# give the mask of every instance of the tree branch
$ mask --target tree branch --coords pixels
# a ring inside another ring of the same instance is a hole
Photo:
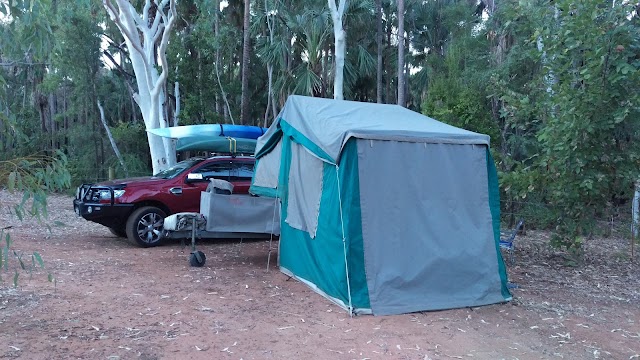
[[[40,63],[33,62],[17,61],[11,61],[7,63],[0,63],[0,66],[4,66],[8,67],[12,66],[21,65],[32,66],[39,65],[46,66],[51,64],[49,63],[44,62]]]
[[[151,6],[151,4],[150,0],[146,0],[143,9],[142,14],[142,18],[145,24],[148,24],[149,10]]]
[[[168,62],[166,56],[166,50],[171,30],[175,22],[177,15],[177,11],[175,7],[175,0],[170,0],[170,14],[168,17],[168,21],[165,26],[160,44],[158,51],[160,57],[159,61],[162,68],[162,72],[156,81],[153,87],[152,91],[152,95],[155,96],[158,94],[162,85],[166,80],[168,76]]]
[[[163,31],[159,29],[161,23],[160,20],[163,20],[164,24],[167,21],[166,16],[162,10],[160,6],[165,6],[167,5],[163,2],[162,4],[158,5],[156,5],[156,15],[155,13],[153,24],[149,27],[150,29],[151,35],[152,33],[155,40],[157,33]]]
[[[131,78],[134,78],[135,80],[135,75],[128,72],[118,63],[117,63],[113,57],[108,51],[104,50],[103,53],[120,72],[125,75]]]
[[[157,30],[155,34],[154,32],[153,39],[153,44],[156,44],[161,35],[165,34],[164,33],[163,31],[165,28],[164,24],[162,24]]]
[[[107,124],[105,117],[103,108],[98,99],[97,104],[99,109],[101,121],[104,127],[109,139],[115,154],[124,170],[126,177],[129,177],[127,168],[120,152],[110,130]]]
[[[111,0],[103,0],[103,4],[109,14],[111,19],[121,31],[123,35],[127,38],[134,48],[137,51],[144,57],[144,53],[140,43],[139,37],[134,37],[130,30],[121,20],[119,14],[127,21],[129,22],[129,26],[136,30],[135,24],[131,18],[127,16],[127,12],[121,9],[122,4],[120,4],[121,0],[115,0],[118,2],[118,6],[119,12],[111,2]],[[131,6],[130,3],[126,2],[128,4]],[[146,58],[144,61],[146,62]]]

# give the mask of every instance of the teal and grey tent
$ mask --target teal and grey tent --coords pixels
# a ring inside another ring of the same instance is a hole
[[[257,142],[256,151],[257,164],[251,191],[257,195],[278,197],[281,202],[281,232],[278,261],[281,271],[303,282],[319,293],[353,313],[370,313],[380,315],[485,305],[510,300],[505,269],[499,248],[499,197],[496,170],[490,153],[488,136],[453,127],[399,106],[294,96],[290,96],[275,122]]]

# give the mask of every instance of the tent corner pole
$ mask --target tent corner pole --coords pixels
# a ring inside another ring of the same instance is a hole
[[[350,283],[349,270],[347,258],[346,239],[343,214],[342,204],[341,197],[341,189],[339,175],[339,167],[337,164],[333,164],[335,168],[336,172],[336,176],[338,192],[338,196],[340,215],[341,226],[342,234],[343,250],[345,266],[345,270],[347,286],[348,304],[348,309],[350,317],[353,317],[353,307],[352,303]]]

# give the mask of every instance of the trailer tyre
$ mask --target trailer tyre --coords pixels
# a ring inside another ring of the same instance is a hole
[[[192,267],[203,267],[206,261],[206,257],[205,254],[201,251],[195,251],[190,254],[189,262]]]

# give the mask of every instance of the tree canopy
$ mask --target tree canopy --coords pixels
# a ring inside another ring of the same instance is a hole
[[[176,1],[176,16],[167,47],[165,95],[158,110],[164,119],[172,119],[180,102],[179,124],[228,123],[236,120],[256,125],[269,125],[290,93],[334,98],[336,71],[342,71],[342,96],[348,100],[397,103],[400,95],[407,107],[453,125],[490,135],[499,170],[504,209],[524,211],[535,202],[535,225],[557,230],[557,244],[578,247],[583,235],[590,233],[594,218],[611,216],[617,205],[630,201],[639,172],[640,58],[640,20],[637,5],[631,2],[571,1],[474,2],[457,0],[429,1],[352,0],[346,2],[341,20],[343,32],[334,32],[335,18],[326,0],[261,0],[221,2],[217,0]],[[90,0],[12,0],[0,6],[0,161],[37,153],[65,155],[73,184],[106,178],[109,166],[122,175],[123,169],[105,137],[96,100],[102,102],[107,122],[130,174],[149,174],[152,164],[146,140],[144,117],[133,96],[141,90],[131,58],[131,50],[100,2]],[[344,35],[345,59],[334,46],[336,33]],[[130,2],[136,9],[143,9],[143,0]],[[169,87],[179,84],[180,97]]]

